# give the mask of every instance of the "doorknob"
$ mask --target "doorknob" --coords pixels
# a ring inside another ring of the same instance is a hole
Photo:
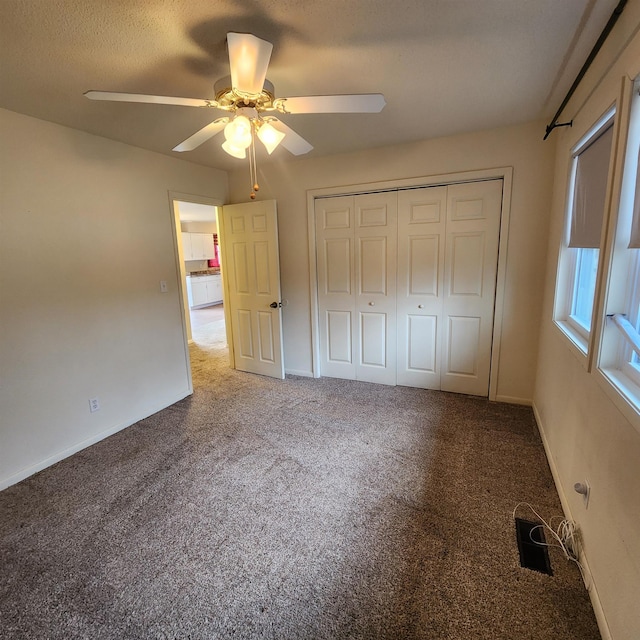
[[[270,304],[270,307],[275,309],[279,307],[282,307],[282,302],[275,302],[275,301]]]
[[[423,309],[424,307],[424,305],[423,304],[419,304],[418,307],[419,309]]]

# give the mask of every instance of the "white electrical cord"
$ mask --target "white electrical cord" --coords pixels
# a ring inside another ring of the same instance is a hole
[[[532,543],[540,546],[555,547],[561,549],[566,559],[576,563],[581,573],[584,582],[586,582],[584,569],[578,559],[578,541],[577,537],[578,531],[575,522],[562,518],[555,530],[552,525],[553,520],[559,516],[551,517],[548,523],[529,503],[521,502],[516,505],[511,516],[515,519],[517,510],[522,506],[528,507],[532,511],[542,524],[532,528],[529,536]],[[539,542],[531,538],[531,533],[538,528],[545,528],[559,544],[551,544]]]

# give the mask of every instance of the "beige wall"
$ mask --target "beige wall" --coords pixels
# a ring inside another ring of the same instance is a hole
[[[513,183],[508,247],[503,328],[497,392],[500,398],[507,401],[530,403],[533,392],[547,236],[548,218],[553,170],[554,140],[542,141],[545,122],[527,124],[345,155],[315,159],[303,159],[260,167],[260,198],[275,198],[278,204],[282,291],[288,304],[283,310],[285,365],[287,372],[311,376],[312,360],[308,240],[306,190],[513,166]],[[230,196],[232,203],[248,200],[245,166],[230,175]]]
[[[186,396],[190,385],[181,318],[169,191],[223,199],[228,195],[226,173],[146,151],[0,109],[1,166],[0,293],[0,489],[97,440]],[[101,410],[90,414],[88,398],[99,397]],[[160,293],[160,280],[168,281],[168,293]]]
[[[568,172],[571,148],[578,140],[619,96],[623,76],[634,77],[640,72],[640,36],[636,36],[626,45],[640,23],[640,2],[629,2],[621,20],[563,115],[562,120],[574,120],[574,127],[552,133],[558,139],[548,261],[540,339],[540,351],[534,400],[534,407],[566,514],[579,524],[586,558],[592,575],[589,579],[592,598],[604,637],[625,640],[640,638],[640,442],[640,419],[636,419],[636,428],[618,410],[607,393],[596,367],[589,373],[570,349],[567,340],[553,324],[552,316],[558,255],[564,222]],[[586,479],[591,484],[591,493],[588,508],[584,507],[582,497],[573,491],[573,484]]]

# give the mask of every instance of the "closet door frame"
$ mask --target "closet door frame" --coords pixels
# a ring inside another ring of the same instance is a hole
[[[444,186],[452,184],[497,179],[503,179],[502,210],[500,224],[500,233],[493,327],[490,377],[489,386],[489,400],[497,400],[498,369],[501,345],[507,253],[513,169],[512,167],[500,167],[490,169],[369,183],[329,187],[307,191],[308,235],[311,312],[312,352],[313,377],[321,377],[320,362],[319,318],[316,242],[315,203],[316,198],[376,193],[375,192],[419,187]]]

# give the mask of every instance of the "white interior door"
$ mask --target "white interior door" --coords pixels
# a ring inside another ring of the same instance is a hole
[[[447,211],[443,311],[441,390],[488,397],[490,370],[502,195],[502,179],[453,185],[447,186]]]
[[[224,276],[228,283],[229,297],[225,302],[228,306],[232,337],[234,366],[239,370],[284,379],[284,368],[282,342],[281,303],[276,202],[271,200],[224,206],[222,212],[221,238],[224,251]]]

